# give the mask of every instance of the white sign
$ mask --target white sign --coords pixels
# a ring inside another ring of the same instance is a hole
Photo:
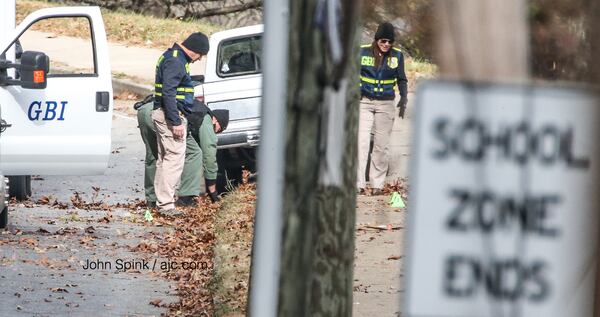
[[[561,316],[593,316],[593,310],[596,264],[599,190],[600,116],[595,99],[583,90],[552,87],[471,84],[437,81],[428,83],[419,88],[412,168],[408,235],[407,270],[404,281],[407,293],[402,313],[411,316]]]

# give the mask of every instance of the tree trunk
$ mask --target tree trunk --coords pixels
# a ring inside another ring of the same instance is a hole
[[[470,80],[490,81],[521,80],[529,78],[528,54],[529,40],[528,35],[526,1],[522,0],[449,0],[436,2],[437,24],[436,28],[438,61],[442,76]]]
[[[318,27],[316,22],[317,0],[290,1],[290,56],[289,63],[287,136],[282,253],[278,312],[280,316],[351,316],[352,310],[354,239],[356,198],[355,193],[357,132],[358,124],[358,78],[356,22],[358,17],[359,0],[344,1],[340,12],[339,37],[328,33],[325,21]],[[342,56],[336,55],[336,48],[330,45],[339,40]],[[335,149],[336,144],[341,145],[338,153]]]

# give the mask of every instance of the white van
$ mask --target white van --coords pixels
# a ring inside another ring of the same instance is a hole
[[[19,197],[31,195],[30,177],[18,175],[86,175],[101,174],[106,169],[110,152],[113,96],[107,39],[99,7],[61,7],[38,10],[27,17],[15,28],[15,0],[1,0],[0,5],[0,179],[7,175],[14,180],[11,191]],[[47,46],[49,40],[60,41],[61,37],[53,32],[49,23],[51,19],[56,22],[64,23],[78,29],[79,34],[84,36],[77,47]],[[78,54],[78,61],[84,61],[75,69],[66,69],[58,60],[68,59],[70,54]],[[7,201],[0,198],[0,228],[7,226]],[[7,197],[5,181],[0,181],[0,195]]]

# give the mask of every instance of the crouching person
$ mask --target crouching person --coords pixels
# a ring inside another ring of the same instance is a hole
[[[133,107],[137,110],[138,126],[146,149],[144,175],[144,184],[146,203],[149,207],[156,207],[157,200],[154,187],[154,182],[156,170],[156,164],[158,153],[158,146],[155,129],[151,116],[153,108],[152,96],[148,96],[145,100],[138,103]],[[186,138],[185,162],[178,191],[178,200],[174,203],[178,206],[195,206],[197,203],[194,198],[200,194],[201,188],[201,177],[200,170],[202,167],[202,153],[198,144],[193,138]]]
[[[221,109],[210,110],[207,106],[195,100],[194,108],[201,108],[201,111],[192,113],[188,117],[188,129],[200,148],[201,152],[206,191],[212,202],[216,202],[220,200],[216,188],[216,183],[218,167],[217,160],[217,134],[225,130],[229,121],[229,111]]]

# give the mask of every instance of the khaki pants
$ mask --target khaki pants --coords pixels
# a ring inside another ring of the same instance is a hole
[[[389,143],[394,121],[396,115],[396,111],[393,100],[370,100],[363,97],[360,102],[358,142],[358,159],[357,182],[357,188],[366,188],[366,177],[365,177],[369,151],[371,132],[374,134],[374,145],[371,160],[369,175],[370,184],[372,188],[383,188],[388,168],[388,153]]]
[[[138,125],[146,150],[144,169],[144,183],[146,202],[155,204],[157,200],[154,188],[154,184],[156,169],[156,163],[158,155],[158,142],[152,117],[153,103],[148,103],[140,108],[137,112]],[[177,196],[197,196],[201,194],[202,172],[202,152],[198,144],[194,139],[187,137],[186,142],[185,161]]]
[[[164,113],[162,109],[157,109],[152,111],[152,119],[155,127],[157,139],[158,153],[156,163],[156,171],[154,181],[154,187],[156,195],[158,209],[162,210],[166,210],[175,208],[174,201],[175,189],[180,179],[183,169],[185,160],[186,142],[185,137],[187,133],[184,132],[184,138],[180,139],[174,139],[173,134],[166,121]],[[186,127],[188,122],[182,117],[182,124]]]

